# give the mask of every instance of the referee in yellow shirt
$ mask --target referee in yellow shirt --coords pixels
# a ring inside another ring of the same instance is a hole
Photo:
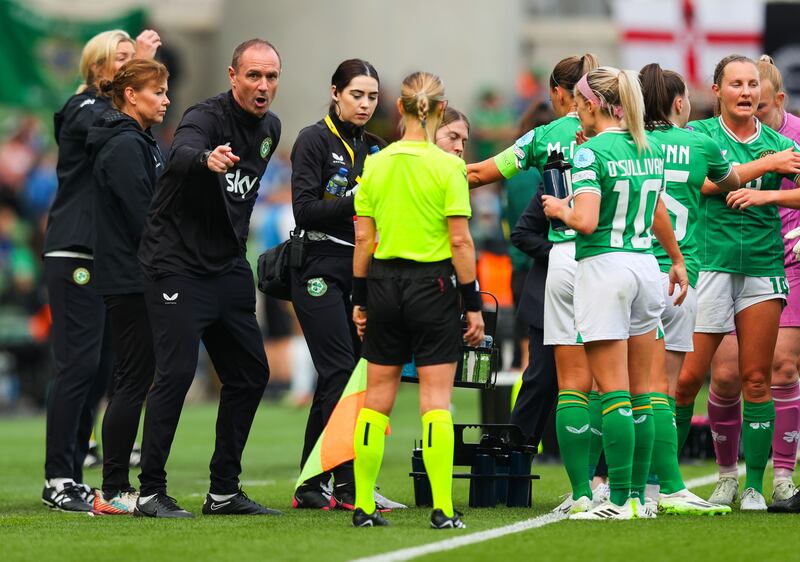
[[[400,381],[402,365],[414,358],[419,375],[423,436],[423,459],[433,492],[432,526],[437,529],[466,527],[452,505],[453,425],[449,409],[456,364],[461,354],[460,291],[466,310],[467,330],[463,337],[469,345],[479,345],[485,336],[480,297],[477,292],[474,245],[467,225],[471,212],[464,160],[440,150],[432,141],[446,107],[442,82],[436,75],[418,71],[404,79],[397,105],[404,123],[404,137],[368,160],[355,200],[357,219],[353,274],[353,318],[363,342],[362,355],[369,362],[366,401],[358,416],[354,440],[355,451],[356,507],[352,521],[355,527],[384,526],[389,523],[377,512],[372,492],[383,458],[385,433]],[[372,256],[377,231],[380,243]]]

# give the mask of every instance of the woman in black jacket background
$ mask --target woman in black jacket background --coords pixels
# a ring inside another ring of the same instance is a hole
[[[152,333],[145,303],[143,279],[137,253],[145,221],[156,187],[157,179],[164,167],[164,159],[149,128],[163,121],[169,102],[167,95],[167,70],[161,63],[137,58],[123,65],[112,81],[101,82],[101,90],[111,97],[114,107],[106,111],[88,132],[87,149],[93,162],[96,243],[94,249],[94,289],[104,300],[110,326],[115,365],[111,397],[104,417],[102,433],[104,450],[102,494],[97,494],[93,506],[95,512],[107,514],[132,514],[138,495],[128,479],[128,462],[138,429],[143,402],[153,380],[155,369]]]
[[[49,390],[47,413],[45,479],[42,502],[54,509],[71,512],[91,512],[94,493],[83,482],[82,466],[88,447],[97,405],[106,389],[112,365],[104,303],[94,290],[93,273],[94,222],[93,217],[92,172],[85,145],[89,128],[111,103],[97,92],[100,81],[111,78],[124,63],[132,58],[152,58],[161,43],[158,34],[151,30],[144,31],[134,41],[124,30],[113,30],[100,33],[87,42],[81,54],[80,71],[84,83],[54,117],[55,135],[59,148],[57,167],[58,189],[49,212],[44,247],[44,271],[52,317],[52,342],[57,372]]]
[[[328,116],[300,132],[291,152],[293,212],[297,226],[306,231],[308,237],[307,254],[302,267],[292,270],[291,289],[295,311],[304,333],[318,376],[316,388],[307,424],[301,463],[302,467],[326,424],[360,356],[361,344],[352,321],[351,289],[354,242],[354,193],[367,156],[386,145],[384,141],[364,131],[364,127],[373,115],[378,102],[379,78],[375,68],[362,59],[349,59],[339,64],[331,80],[331,99]],[[335,485],[332,497],[322,488],[331,476],[327,473],[305,482],[296,491],[293,501],[294,508],[327,509],[331,507],[353,508],[355,489],[351,462],[332,469]],[[334,178],[345,167],[346,185],[336,186]]]

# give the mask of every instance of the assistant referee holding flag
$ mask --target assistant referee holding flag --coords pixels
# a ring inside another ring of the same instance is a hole
[[[280,514],[249,499],[240,489],[241,457],[256,411],[270,375],[255,312],[255,291],[251,269],[245,257],[247,233],[260,179],[278,143],[281,130],[280,121],[269,109],[277,90],[281,67],[280,55],[269,42],[253,38],[236,47],[228,72],[232,89],[188,108],[175,134],[172,150],[152,205],[139,250],[145,276],[145,297],[153,330],[156,369],[155,382],[147,398],[142,455],[141,492],[133,515],[174,518],[193,517],[167,495],[165,467],[185,397],[195,374],[200,340],[204,343],[222,383],[216,430],[216,447],[210,464],[211,486],[202,508],[205,515],[257,515]]]

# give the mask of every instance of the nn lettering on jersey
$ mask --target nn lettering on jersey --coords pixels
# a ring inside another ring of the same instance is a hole
[[[575,150],[577,144],[574,140],[570,142],[568,147],[565,146],[563,149],[560,141],[554,143],[548,142],[547,145],[547,155],[554,151],[563,153],[564,157],[569,160],[572,160]]]
[[[241,170],[237,169],[236,168],[235,173],[228,173],[224,175],[227,183],[227,191],[235,195],[240,195],[243,200],[256,185],[257,185],[258,177],[253,177],[241,174]]]
[[[673,164],[688,165],[690,162],[690,147],[682,145],[668,145],[662,144],[661,147],[665,157],[665,162],[668,164]]]
[[[608,171],[609,177],[626,176],[642,176],[663,175],[664,169],[664,160],[660,158],[643,158],[635,160],[619,160],[607,162]]]

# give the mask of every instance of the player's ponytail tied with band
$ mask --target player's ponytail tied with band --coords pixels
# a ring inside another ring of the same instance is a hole
[[[774,94],[784,92],[783,80],[780,71],[775,64],[773,59],[770,55],[762,54],[756,63],[759,75],[761,81],[769,81],[773,87]]]
[[[575,93],[580,94],[589,101],[597,105],[601,111],[614,118],[620,120],[620,126],[629,131],[639,152],[649,150],[649,144],[646,139],[644,124],[644,102],[638,76],[633,70],[620,70],[612,67],[604,66],[591,71],[579,80],[575,88]]]
[[[674,71],[662,69],[658,63],[651,63],[642,68],[639,75],[644,102],[645,112],[644,120],[646,129],[650,131],[660,128],[671,126],[670,117],[675,98],[686,95],[686,86],[682,77]]]
[[[419,120],[427,141],[433,139],[443,117],[443,110],[445,106],[444,87],[440,78],[433,74],[425,72],[415,72],[404,79],[401,90],[401,102],[403,117],[402,126],[407,129],[409,119]]]
[[[100,93],[106,97],[110,97],[113,104],[116,108],[121,110],[125,105],[126,101],[125,92],[129,87],[134,91],[139,91],[152,83],[159,84],[164,83],[168,80],[169,73],[162,63],[149,59],[132,59],[124,64],[117,72],[112,80],[102,80],[99,84]]]

